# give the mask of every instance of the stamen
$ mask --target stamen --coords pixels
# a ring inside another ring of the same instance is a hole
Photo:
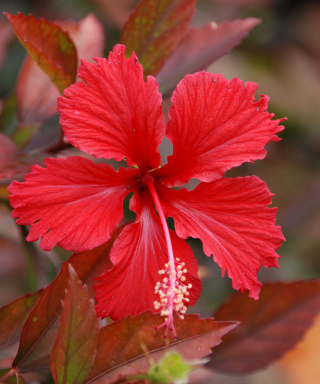
[[[170,283],[168,287],[168,278],[166,277],[164,278],[162,283],[158,282],[156,284],[155,293],[159,294],[160,302],[155,300],[154,305],[157,310],[161,308],[161,316],[167,316],[167,318],[163,324],[156,329],[158,329],[164,326],[167,328],[166,331],[165,336],[166,338],[168,328],[174,330],[173,322],[169,323],[170,312],[169,303],[170,299],[172,299],[173,309],[178,315],[181,319],[185,319],[183,315],[186,311],[187,307],[184,302],[188,303],[190,300],[185,296],[189,296],[188,288],[193,286],[190,284],[186,285],[182,282],[187,278],[182,274],[187,273],[187,269],[184,268],[182,272],[180,268],[182,264],[178,262],[178,259],[176,259],[177,266],[175,272],[180,269],[180,274],[172,274],[170,268],[169,271],[170,272],[169,281]],[[171,282],[173,282],[174,287],[173,292],[171,289]],[[169,295],[169,300],[162,297],[168,297]]]

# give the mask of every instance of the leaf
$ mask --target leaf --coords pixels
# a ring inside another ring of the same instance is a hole
[[[37,20],[33,15],[26,16],[19,12],[17,16],[5,13],[13,28],[19,40],[29,54],[38,64],[41,68],[50,78],[62,93],[64,89],[73,83],[76,79],[77,67],[77,51],[67,32],[62,31],[61,27],[52,22],[48,22],[44,19]]]
[[[57,97],[60,96],[60,92],[49,77],[37,64],[29,55],[27,55],[20,69],[17,80],[16,88],[18,112],[19,120],[24,123],[40,122],[52,116],[57,113]]]
[[[11,178],[15,175],[21,173],[25,173],[30,171],[30,166],[34,164],[38,164],[42,165],[43,163],[44,156],[40,154],[27,154],[23,153],[21,149],[8,137],[0,132],[0,178]]]
[[[55,384],[69,383],[67,384],[75,383],[79,384],[85,382],[91,371],[96,356],[99,338],[100,324],[100,319],[97,319],[93,301],[89,297],[88,290],[77,277],[76,273],[69,263],[69,282],[64,301],[61,315],[59,319],[59,330],[55,344],[50,357],[50,367]]]
[[[89,285],[90,292],[92,292],[93,279],[101,274],[101,269],[109,269],[112,265],[109,258],[109,253],[115,240],[126,224],[113,232],[110,240],[106,243],[92,250],[74,254],[70,258],[67,263],[63,264],[61,272],[58,276],[44,291],[40,299],[27,320],[22,332],[19,350],[17,355],[13,363],[13,368],[14,372],[29,372],[38,369],[49,367],[49,355],[55,342],[58,331],[58,327],[57,320],[61,310],[61,301],[64,297],[65,291],[68,285],[69,274],[68,271],[68,264],[72,265],[80,279]]]
[[[42,126],[38,123],[33,123],[35,124],[24,125],[26,124],[20,124],[12,137],[13,141],[17,144],[19,148],[24,149],[25,149],[31,140],[39,130]]]
[[[100,18],[106,21],[108,26],[121,30],[128,19],[132,10],[137,2],[136,0],[116,0],[118,1],[110,0],[95,0],[95,5],[98,9],[97,10],[99,13]]]
[[[37,122],[41,122],[45,119],[57,113],[57,99],[59,92],[48,76],[42,71],[34,60],[28,55],[20,69],[17,81],[16,89],[19,120],[26,124]],[[62,30],[68,32],[76,47],[78,59],[84,59],[93,63],[93,57],[103,57],[104,33],[102,26],[93,14],[89,14],[88,16],[78,22],[70,21],[59,23]]]
[[[32,295],[28,294],[1,308],[0,311],[0,360],[6,359],[7,363],[6,367],[11,367],[12,359],[15,355],[17,351],[18,345],[16,344],[19,340],[23,327],[32,309],[42,294],[42,290],[41,290]],[[3,362],[0,368],[4,368]]]
[[[105,41],[104,29],[102,24],[98,20],[94,14],[90,13],[86,17],[82,19],[78,22],[70,21],[70,20],[63,22],[59,23],[63,31],[68,32],[70,36],[76,47],[78,55],[78,61],[84,59],[92,63],[95,63],[93,57],[103,57]]]
[[[169,94],[176,86],[185,75],[197,72],[207,68],[211,64],[215,61],[228,53],[233,48],[238,45],[248,32],[260,23],[260,19],[252,18],[247,18],[242,20],[238,19],[230,22],[226,21],[219,24],[212,22],[201,28],[192,27],[183,38],[170,57],[165,63],[157,77],[159,83],[162,94]]]
[[[8,47],[12,40],[14,36],[12,29],[11,29],[9,24],[4,20],[0,20],[0,67],[5,60],[7,56],[7,51]]]
[[[10,94],[4,99],[0,102],[1,107],[0,110],[0,131],[8,136],[12,136],[12,135],[18,126],[17,115],[16,117],[17,101],[16,96],[13,92],[12,94]]]
[[[179,339],[173,340],[172,334],[169,333],[170,347],[163,336],[165,330],[162,328],[156,332],[155,328],[163,323],[163,318],[159,315],[153,315],[149,311],[134,317],[127,317],[119,321],[105,327],[101,330],[98,351],[95,363],[87,383],[111,383],[118,378],[119,375],[123,376],[138,373],[149,368],[147,359],[140,345],[144,345],[153,359],[157,361],[161,358],[166,349],[174,350],[182,355],[185,361],[201,358],[211,353],[211,348],[221,343],[220,338],[236,326],[236,322],[217,322],[212,319],[199,319],[198,315],[188,315],[182,320],[177,316],[175,316],[175,328]]]
[[[216,320],[233,319],[241,322],[237,329],[226,337],[222,346],[215,348],[209,366],[216,370],[230,374],[240,374],[252,372],[263,368],[277,359],[297,343],[312,323],[315,316],[320,312],[320,279],[311,281],[299,281],[291,283],[281,283],[267,284],[262,287],[259,300],[255,301],[242,294],[234,295],[229,302],[221,306],[215,314]]]
[[[144,76],[157,74],[166,60],[170,55],[185,33],[188,28],[194,13],[196,0],[142,0],[133,12],[125,25],[121,39],[121,43],[126,45],[126,55],[129,56],[133,50],[144,68]]]

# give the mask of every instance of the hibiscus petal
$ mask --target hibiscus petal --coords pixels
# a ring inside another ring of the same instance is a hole
[[[284,239],[280,227],[275,225],[276,208],[266,208],[271,202],[272,196],[265,183],[255,176],[233,179],[225,178],[209,183],[202,183],[191,192],[184,189],[178,191],[168,189],[159,183],[157,187],[160,200],[166,215],[174,218],[177,235],[185,239],[189,236],[201,239],[206,256],[213,254],[214,259],[222,269],[222,277],[227,269],[234,289],[239,289],[243,292],[250,289],[250,296],[257,300],[261,285],[256,275],[261,265],[265,267],[278,267],[278,256],[275,252],[281,245]]]
[[[98,64],[93,64],[83,61],[79,69],[79,75],[85,82],[73,84],[64,93],[65,97],[58,98],[58,109],[61,114],[61,124],[67,140],[76,147],[97,157],[112,158],[119,161],[126,157],[129,165],[137,164],[142,172],[159,166],[161,161],[160,154],[157,150],[165,132],[165,121],[161,107],[162,96],[158,91],[158,84],[153,77],[149,76],[146,83],[143,79],[143,68],[133,53],[128,60],[124,57],[125,46],[116,45],[107,59],[95,58]]]
[[[164,264],[168,262],[168,258],[164,232],[159,219],[155,212],[148,189],[134,194],[132,207],[139,208],[140,212],[137,217],[137,222],[126,227],[115,242],[110,257],[114,265],[112,269],[103,273],[97,280],[101,282],[93,286],[97,293],[96,298],[97,304],[96,308],[98,316],[103,317],[109,316],[114,320],[118,320],[128,315],[133,316],[150,309],[154,313],[159,311],[154,308],[154,301],[159,300],[159,296],[154,293],[156,283],[163,280],[157,272],[164,268]],[[189,245],[177,236],[174,231],[170,231],[174,254],[175,258],[180,258],[181,262],[185,262],[187,270],[185,284],[191,283],[192,287],[189,291],[190,305],[194,304],[200,295],[201,289],[201,282],[197,276],[198,265]]]
[[[277,125],[283,120],[270,120],[274,116],[266,111],[269,98],[264,96],[258,101],[254,103],[254,94],[257,88],[257,84],[249,82],[244,86],[241,80],[235,78],[229,82],[219,74],[214,74],[203,71],[195,74],[186,76],[178,85],[172,97],[173,105],[169,112],[170,119],[167,130],[167,136],[173,143],[173,155],[168,157],[168,164],[155,172],[156,177],[161,177],[165,185],[176,186],[185,184],[191,178],[197,178],[206,182],[210,182],[223,176],[226,170],[245,162],[264,158],[266,154],[264,147],[270,140],[276,141],[280,139],[274,135],[284,128]]]
[[[12,217],[18,218],[17,223],[23,225],[32,225],[27,240],[35,241],[42,237],[40,245],[43,250],[50,250],[56,243],[67,250],[78,251],[88,250],[104,243],[110,238],[110,234],[123,217],[123,210],[122,206],[124,197],[138,186],[137,176],[138,170],[120,168],[118,174],[111,166],[104,164],[95,164],[90,160],[77,156],[64,159],[49,158],[45,160],[46,169],[36,165],[31,168],[32,173],[25,175],[25,182],[21,183],[14,181],[7,190],[12,194],[9,198],[13,208]]]

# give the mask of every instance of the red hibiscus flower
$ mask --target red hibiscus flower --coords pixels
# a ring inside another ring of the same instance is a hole
[[[251,83],[243,84],[239,79],[227,80],[221,76],[203,71],[186,77],[181,81],[174,92],[167,127],[161,108],[161,96],[156,79],[150,75],[144,82],[142,67],[134,54],[125,59],[125,46],[117,45],[107,59],[96,58],[97,64],[82,62],[78,75],[85,81],[70,86],[58,101],[61,123],[66,139],[75,147],[98,158],[121,160],[126,159],[128,167],[115,171],[109,164],[96,164],[83,157],[53,158],[46,159],[46,168],[35,165],[22,183],[14,181],[9,188],[11,205],[15,208],[12,213],[18,224],[31,225],[27,241],[41,240],[41,249],[50,250],[56,243],[67,250],[78,251],[90,250],[106,242],[123,217],[123,200],[131,191],[130,209],[136,213],[136,221],[124,228],[114,244],[110,256],[114,268],[103,273],[95,286],[98,316],[109,316],[115,320],[150,309],[168,316],[164,325],[171,325],[174,309],[182,316],[189,304],[193,305],[200,295],[201,283],[197,275],[197,262],[185,240],[189,236],[201,239],[205,254],[212,257],[232,280],[233,289],[250,290],[250,297],[257,298],[261,287],[256,275],[260,267],[278,267],[276,250],[284,239],[280,227],[275,226],[276,208],[268,208],[272,195],[263,181],[256,177],[222,178],[226,171],[245,162],[264,158],[266,154],[264,147],[270,140],[280,140],[275,134],[283,129],[278,120],[270,120],[274,116],[266,111],[268,100],[266,96],[255,102],[253,97],[258,85]],[[168,163],[162,167],[158,148],[165,133],[173,145],[173,155],[168,157]],[[173,189],[187,183],[192,177],[202,181],[193,191]],[[175,232],[168,229],[166,217],[174,218]],[[161,284],[159,274],[165,276]]]

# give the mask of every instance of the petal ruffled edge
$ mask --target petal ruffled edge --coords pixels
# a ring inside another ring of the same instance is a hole
[[[160,200],[167,217],[173,217],[177,234],[183,238],[192,237],[201,239],[206,256],[213,254],[214,259],[222,269],[222,277],[227,270],[234,289],[239,289],[243,292],[250,289],[250,296],[257,300],[261,285],[256,276],[261,265],[265,267],[278,267],[277,255],[275,251],[279,248],[285,239],[279,226],[275,226],[275,221],[277,208],[267,208],[271,201],[272,196],[265,183],[255,176],[250,176],[233,179],[224,178],[210,183],[202,183],[191,192],[184,189],[178,191],[169,189],[159,183],[157,187],[159,194]]]
[[[137,181],[138,170],[121,168],[117,173],[111,166],[104,164],[95,164],[90,160],[76,156],[64,159],[58,158],[49,158],[45,160],[46,169],[36,165],[31,168],[32,173],[25,175],[25,182],[19,182],[15,181],[9,186],[8,190],[11,195],[9,199],[13,208],[12,217],[17,219],[17,223],[23,225],[32,225],[27,240],[35,241],[42,237],[40,244],[42,249],[49,250],[57,244],[68,250],[75,251],[83,251],[92,249],[108,240],[112,231],[119,223],[123,215],[123,198],[141,184]]]
[[[167,164],[154,172],[155,177],[161,178],[162,182],[168,186],[179,186],[185,184],[192,178],[197,178],[205,182],[211,182],[223,176],[226,171],[245,162],[251,162],[255,160],[264,158],[266,154],[264,147],[268,142],[281,140],[275,135],[285,128],[278,124],[286,119],[271,120],[274,115],[267,112],[268,97],[264,96],[258,101],[254,102],[254,94],[257,88],[257,84],[249,82],[244,86],[243,82],[236,78],[229,81],[219,74],[215,74],[202,71],[185,77],[178,85],[172,96],[173,105],[170,109],[166,135],[173,144],[173,155],[169,156]]]
[[[58,109],[61,115],[60,122],[67,140],[77,148],[91,154],[96,157],[113,158],[118,161],[126,158],[129,166],[137,165],[143,172],[160,166],[161,158],[158,149],[165,132],[165,122],[161,105],[162,97],[158,90],[159,86],[155,78],[149,76],[146,83],[143,78],[143,69],[134,53],[126,60],[125,53],[125,47],[117,44],[109,54],[108,59],[96,58],[97,64],[91,64],[83,60],[79,69],[79,75],[85,82],[73,84],[65,90],[64,97],[58,98]]]

